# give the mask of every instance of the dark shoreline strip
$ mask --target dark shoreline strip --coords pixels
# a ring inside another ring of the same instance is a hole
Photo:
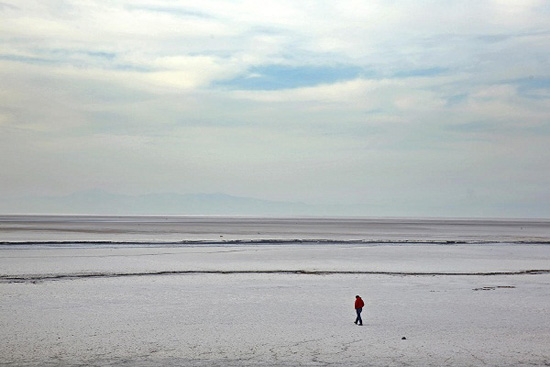
[[[541,269],[539,270],[505,271],[487,272],[403,272],[381,271],[344,271],[288,270],[196,270],[168,271],[133,273],[96,273],[74,274],[41,275],[19,276],[12,276],[4,275],[0,276],[0,283],[31,283],[47,281],[99,278],[135,277],[150,276],[178,275],[209,274],[218,274],[222,275],[235,274],[286,274],[309,275],[377,275],[400,276],[482,276],[517,275],[531,275],[550,274],[550,269]]]
[[[70,245],[100,245],[155,246],[163,246],[168,245],[172,246],[199,245],[232,245],[281,244],[383,244],[423,244],[446,245],[477,244],[527,244],[550,245],[550,240],[546,239],[518,240],[511,239],[509,240],[438,240],[376,239],[313,239],[267,239],[233,240],[192,240],[170,241],[149,241],[145,240],[141,241],[119,241],[101,240],[95,241],[91,240],[59,241],[0,241],[0,246],[22,246],[37,245],[50,246],[61,245],[65,246]]]

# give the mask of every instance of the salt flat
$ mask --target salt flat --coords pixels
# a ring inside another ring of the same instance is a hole
[[[40,284],[1,284],[2,306],[0,353],[2,364],[8,366],[35,365],[125,365],[192,366],[213,365],[228,366],[251,365],[287,366],[397,366],[412,365],[435,366],[464,366],[469,365],[510,366],[545,365],[549,363],[550,323],[548,317],[550,276],[496,276],[414,277],[367,275],[226,275],[199,275],[112,278],[48,282]],[[354,326],[353,300],[356,292],[366,299],[363,327]]]
[[[550,241],[550,219],[449,219],[379,218],[270,218],[236,217],[168,216],[58,216],[0,215],[0,242],[81,241],[132,241],[143,242],[201,240],[209,241],[274,239],[318,239],[384,241],[464,241],[517,242]]]
[[[61,275],[146,273],[196,271],[277,271],[340,272],[353,271],[357,272],[434,273],[474,273],[515,272],[550,269],[550,246],[538,244],[462,244],[458,245],[385,243],[381,244],[313,244],[227,244],[219,243],[204,245],[162,245],[152,246],[148,244],[118,245],[73,244],[69,245],[40,246],[36,245],[6,246],[0,248],[0,268],[3,275],[39,277]]]
[[[550,246],[531,244],[439,245],[383,244],[379,245],[325,244],[291,245],[218,245],[193,246],[8,246],[1,249],[0,364],[6,366],[90,365],[95,366],[404,366],[544,366],[550,364],[550,276],[548,272],[511,275],[517,271],[549,268]],[[353,305],[355,293],[362,295],[366,302],[363,327],[355,326]],[[329,274],[241,273],[231,271],[298,270],[335,271]],[[346,270],[367,271],[393,271],[399,275],[337,273]],[[194,273],[166,274],[162,271],[225,270],[229,273]],[[450,275],[410,275],[442,272]],[[52,275],[73,275],[66,278],[48,278]],[[470,275],[491,273],[503,272],[499,275]]]

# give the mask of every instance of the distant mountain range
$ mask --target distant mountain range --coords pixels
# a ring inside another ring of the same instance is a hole
[[[115,194],[100,190],[88,190],[65,196],[41,196],[14,198],[4,198],[0,204],[0,214],[24,214],[28,213],[41,214],[102,214],[125,215],[268,215],[272,216],[283,215],[318,215],[320,208],[315,206],[302,203],[273,201],[244,197],[240,197],[223,194],[181,194],[167,193],[140,195],[131,195]]]

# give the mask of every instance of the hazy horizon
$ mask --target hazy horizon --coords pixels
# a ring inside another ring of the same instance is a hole
[[[0,207],[0,216],[72,216],[114,216],[118,217],[147,216],[231,217],[272,218],[345,218],[427,220],[436,219],[447,220],[518,220],[533,221],[550,219],[533,213],[528,216],[501,215],[497,216],[463,216],[450,208],[436,216],[429,212],[419,214],[405,211],[394,212],[378,207],[371,207],[359,204],[351,205],[333,205],[311,204],[299,202],[264,200],[258,198],[235,196],[219,193],[180,194],[174,193],[152,193],[140,195],[117,194],[98,189],[93,189],[62,196],[36,196],[4,198]]]

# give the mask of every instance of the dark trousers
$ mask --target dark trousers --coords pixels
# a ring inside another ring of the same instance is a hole
[[[356,308],[357,317],[355,321],[356,324],[362,325],[362,321],[361,316],[362,308]]]

